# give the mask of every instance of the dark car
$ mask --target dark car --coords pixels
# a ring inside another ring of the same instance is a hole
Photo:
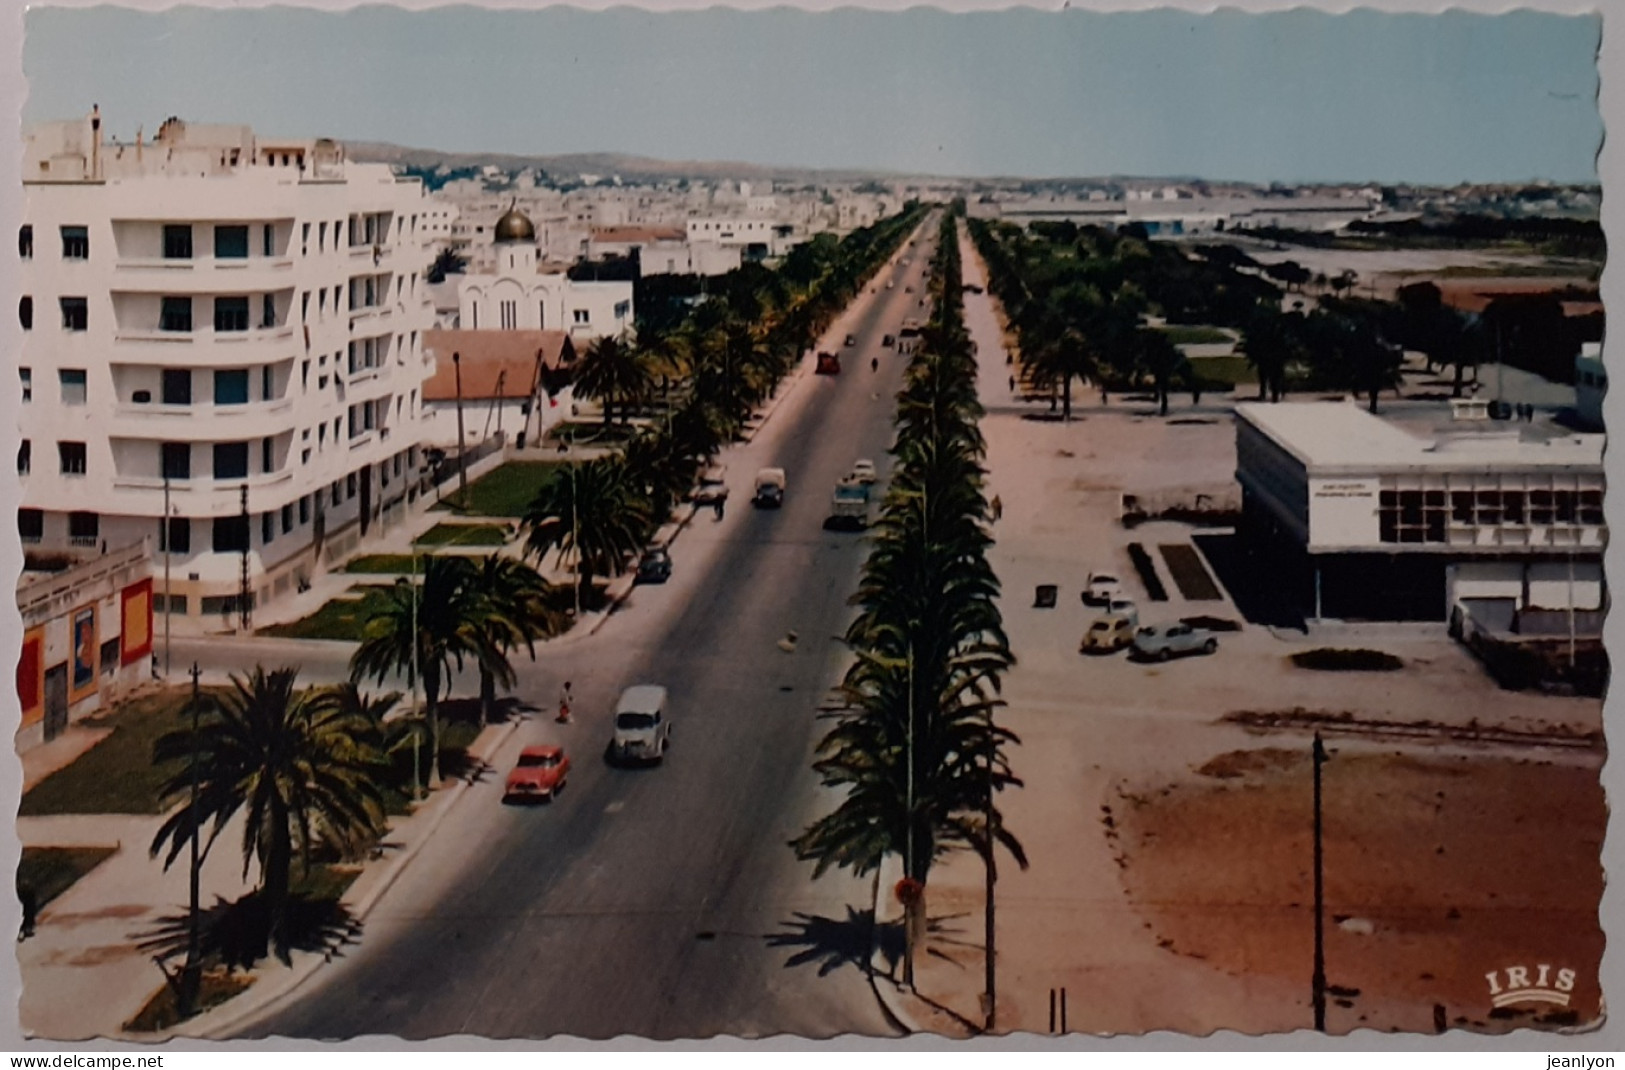
[[[844,345],[848,347],[855,346],[857,343],[856,337],[851,334],[845,335]]]
[[[673,565],[666,549],[657,547],[646,550],[639,563],[636,576],[636,583],[657,584],[666,582],[670,577]]]
[[[896,340],[894,336],[890,334],[883,335],[882,343],[883,347],[894,347]]]

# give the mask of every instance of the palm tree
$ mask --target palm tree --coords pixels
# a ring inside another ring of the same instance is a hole
[[[541,488],[527,510],[523,523],[529,530],[525,546],[526,553],[542,558],[551,551],[574,555],[582,592],[590,591],[592,578],[599,575],[621,576],[630,557],[641,550],[650,531],[651,518],[645,498],[632,483],[626,465],[618,458],[602,458],[561,469]]]
[[[1261,309],[1246,326],[1240,348],[1255,371],[1259,384],[1259,401],[1269,397],[1278,402],[1284,392],[1287,368],[1301,356],[1301,345],[1298,339],[1298,330],[1304,318],[1298,313],[1282,313],[1268,309]]]
[[[405,677],[409,688],[422,676],[431,759],[430,788],[438,787],[441,778],[439,704],[444,693],[449,693],[451,678],[468,660],[483,667],[505,661],[485,626],[486,604],[478,585],[477,569],[469,557],[433,554],[425,559],[421,583],[400,583],[384,590],[381,604],[367,624],[361,642],[349,661],[352,680],[373,677],[381,684],[394,673]]]
[[[1168,410],[1170,385],[1175,377],[1189,373],[1190,367],[1188,359],[1163,331],[1151,328],[1143,328],[1136,332],[1135,346],[1138,365],[1151,377],[1159,408],[1159,414],[1166,417]]]
[[[497,684],[511,690],[516,679],[509,656],[518,646],[524,645],[534,661],[535,642],[561,634],[569,627],[568,615],[556,592],[533,567],[523,561],[495,552],[477,560],[472,582],[482,604],[481,624],[487,635],[490,656],[479,661],[481,721],[491,723]]]
[[[196,767],[197,803],[187,802],[164,820],[149,849],[155,857],[168,845],[163,864],[167,870],[188,843],[194,827],[209,826],[208,848],[238,812],[246,810],[242,846],[244,877],[256,861],[259,868],[259,892],[267,909],[274,952],[287,963],[291,939],[285,921],[295,857],[304,873],[310,872],[310,851],[321,842],[348,849],[379,834],[385,825],[379,783],[383,770],[376,705],[333,690],[297,690],[295,667],[267,671],[258,665],[248,676],[232,676],[232,687],[200,721],[195,736],[190,728],[167,733],[154,743],[154,763],[177,762],[180,768],[161,785],[160,796],[170,802],[189,796]]]
[[[616,404],[630,405],[648,395],[653,378],[648,361],[622,339],[606,336],[593,343],[577,364],[574,373],[574,386],[576,395],[585,399],[597,399],[603,402],[603,421],[606,428],[612,421]]]

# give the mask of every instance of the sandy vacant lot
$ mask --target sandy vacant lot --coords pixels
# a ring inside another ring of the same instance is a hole
[[[1438,1003],[1452,1028],[1489,1029],[1592,1022],[1601,1014],[1596,975],[1604,943],[1597,915],[1604,881],[1599,858],[1607,811],[1596,767],[1478,754],[1363,752],[1336,747],[1323,771],[1327,974],[1334,991],[1326,1022],[1333,1033],[1369,1027],[1431,1032]],[[1312,769],[1304,749],[1263,747],[1218,755],[1181,780],[1121,788],[1110,808],[1125,888],[1165,948],[1235,975],[1269,976],[1300,984],[1307,1008],[1312,960]],[[1542,964],[1575,970],[1577,979],[1568,1009],[1533,1003],[1493,1014],[1487,973],[1523,963],[1534,971]]]

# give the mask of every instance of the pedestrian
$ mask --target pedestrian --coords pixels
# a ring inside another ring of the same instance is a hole
[[[150,663],[151,677],[155,682],[160,679],[158,654],[155,650],[151,655]]]
[[[1002,517],[1002,499],[996,494],[992,499],[990,504],[992,517],[995,522],[999,521]]]
[[[1011,394],[1014,394],[1016,389],[1016,380],[1014,376],[1010,376],[1008,382],[1009,390]]]
[[[872,358],[871,362],[871,366],[872,372],[877,372],[879,363],[878,358]]]
[[[571,711],[573,703],[573,695],[570,681],[566,681],[559,692],[557,722],[563,724],[571,723]]]
[[[22,908],[22,925],[18,938],[19,943],[34,936],[38,909],[37,895],[33,887],[27,884],[21,884],[18,889],[18,893]]]
[[[716,521],[720,521],[724,518],[725,502],[725,498],[719,496],[714,500],[713,505]]]

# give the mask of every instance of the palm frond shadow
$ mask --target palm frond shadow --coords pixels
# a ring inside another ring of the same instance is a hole
[[[234,901],[218,897],[213,905],[199,908],[199,949],[201,962],[216,962],[231,969],[250,969],[270,954],[271,917],[268,909],[259,892],[251,892]],[[342,955],[345,949],[359,942],[364,925],[341,904],[331,899],[312,899],[296,894],[289,897],[285,907],[290,951],[320,952],[328,962]],[[189,916],[184,911],[162,917],[152,929],[132,937],[136,947],[161,962],[184,959],[189,941]]]
[[[873,909],[859,910],[848,905],[845,919],[794,911],[791,919],[782,923],[783,930],[763,937],[770,947],[799,948],[785,962],[786,969],[818,963],[818,976],[823,977],[844,966],[851,966],[868,973],[874,963],[873,954],[878,943],[879,957],[888,976],[894,975],[903,958],[904,936],[901,923],[889,923],[880,926],[877,934]]]

